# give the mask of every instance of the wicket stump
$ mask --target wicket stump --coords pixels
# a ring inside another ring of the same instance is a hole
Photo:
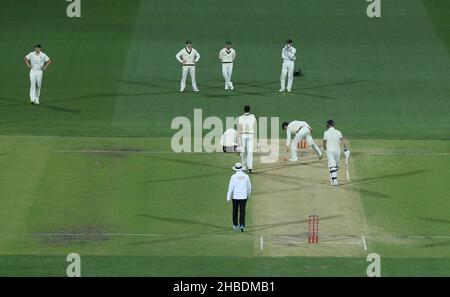
[[[319,241],[319,219],[318,215],[310,215],[309,218],[308,240],[308,243],[318,243]]]

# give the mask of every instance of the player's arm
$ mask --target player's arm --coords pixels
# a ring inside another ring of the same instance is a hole
[[[176,57],[176,58],[179,62],[183,64],[184,62],[184,60],[182,58],[182,51],[184,50],[182,50],[178,52],[175,57]]]
[[[248,193],[247,194],[247,198],[249,198],[251,194],[252,188],[250,179],[247,175],[247,189]]]
[[[239,120],[237,132],[237,141],[238,145],[240,145],[241,135],[243,129],[242,128],[242,124]]]
[[[233,175],[230,179],[229,185],[227,193],[227,202],[229,203],[231,200],[231,196],[234,189],[234,181],[233,177],[234,177]]]
[[[194,62],[197,63],[198,62],[200,58],[200,53],[199,55],[198,51],[196,51],[195,56]]]
[[[233,50],[232,55],[232,56],[233,61],[236,57],[236,52],[237,51]]]
[[[27,67],[31,69],[32,67],[30,63],[30,59],[29,61],[28,56],[25,56],[24,59],[24,61]]]
[[[219,60],[221,60],[222,62],[223,58],[223,50],[220,50],[219,55]]]
[[[286,129],[287,136],[286,141],[286,145],[288,153],[289,151],[289,147],[291,140],[291,128],[288,126]]]
[[[50,58],[48,58],[48,59],[45,63],[43,68],[44,72],[52,62]]]
[[[327,140],[325,139],[323,139],[323,150],[327,151],[325,150],[327,150],[327,145],[326,147],[327,143]]]
[[[295,61],[296,59],[296,55],[295,57],[296,51],[296,49],[295,48],[291,48],[290,55],[291,56],[289,56],[292,61]]]

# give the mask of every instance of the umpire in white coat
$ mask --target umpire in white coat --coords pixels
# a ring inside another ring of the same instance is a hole
[[[250,196],[251,192],[251,184],[249,176],[242,171],[243,168],[241,163],[236,163],[233,168],[237,173],[233,174],[230,180],[228,189],[227,194],[227,201],[229,204],[232,198],[233,209],[232,214],[233,230],[237,230],[239,228],[241,232],[245,232],[245,224],[246,208],[247,200]],[[238,213],[239,215],[239,222],[238,219]]]

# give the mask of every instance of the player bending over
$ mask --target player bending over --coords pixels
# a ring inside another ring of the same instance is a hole
[[[313,139],[311,135],[312,129],[307,122],[303,121],[293,121],[289,123],[285,121],[282,125],[282,129],[286,131],[287,135],[286,144],[287,150],[289,153],[289,145],[291,148],[291,158],[288,160],[294,162],[298,160],[297,155],[297,150],[298,144],[302,139],[306,139],[307,144],[314,150],[319,157],[319,161],[322,157],[322,153],[319,147],[315,144]],[[293,140],[291,144],[291,134],[295,134],[295,135]]]
[[[331,185],[336,186],[338,185],[338,179],[337,172],[339,168],[340,152],[340,147],[341,143],[343,144],[345,157],[347,158],[350,156],[350,152],[340,131],[335,129],[335,125],[333,120],[327,120],[327,127],[329,129],[324,132],[323,141],[323,148],[326,152],[328,163],[329,170],[331,181]]]

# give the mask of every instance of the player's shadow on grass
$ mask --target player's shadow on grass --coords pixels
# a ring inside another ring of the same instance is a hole
[[[409,176],[412,176],[424,173],[430,170],[423,169],[419,169],[421,170],[416,170],[408,172],[399,173],[382,175],[368,178],[355,179],[348,183],[349,184],[362,184],[373,183],[381,181],[394,179],[401,178]]]
[[[166,162],[171,162],[179,164],[193,165],[207,167],[223,169],[223,170],[227,169],[222,166],[216,165],[213,164],[200,162],[187,160],[185,159],[171,158],[161,157],[153,155],[148,155],[144,157],[146,157],[149,158]]]
[[[176,218],[166,217],[157,216],[146,214],[138,214],[138,216],[152,219],[162,221],[167,223],[171,223],[185,225],[195,225],[207,227],[214,228],[217,230],[229,230],[223,226],[207,223],[193,220],[189,219]]]
[[[309,178],[296,176],[292,176],[272,173],[263,172],[258,174],[258,175],[269,179],[276,182],[290,186],[297,184],[301,181],[308,183],[319,184],[321,185],[330,186],[328,181]],[[348,183],[346,184],[341,184],[340,187],[345,190],[360,193],[376,198],[391,199],[391,196],[384,193],[369,190],[359,187],[353,187]],[[284,191],[286,192],[296,190],[296,188],[289,188],[291,189],[286,189],[274,191],[272,192],[280,192]],[[266,194],[271,192],[273,190],[269,190],[260,194]],[[304,187],[304,185],[297,187],[298,190]]]
[[[72,109],[60,107],[55,106],[47,104],[41,104],[43,105],[39,105],[39,107],[44,108],[46,108],[54,111],[61,112],[72,113],[77,114],[81,112],[80,110],[76,109]]]
[[[418,216],[419,219],[431,222],[437,223],[448,224],[450,225],[450,220],[448,219],[439,219],[426,217],[420,216]]]
[[[177,181],[181,181],[195,179],[207,178],[215,176],[224,176],[224,177],[228,175],[228,173],[224,172],[218,172],[214,173],[202,174],[186,176],[173,178],[157,179],[147,181],[139,182],[139,184],[149,184],[160,183]]]
[[[439,247],[450,246],[450,240],[447,240],[443,241],[435,243],[431,243],[425,244],[426,245],[422,246],[422,248]]]
[[[266,224],[257,225],[251,226],[253,225],[247,225],[248,228],[251,232],[264,230],[281,227],[292,225],[304,224],[310,221],[308,220],[310,219],[303,219],[301,220],[287,221],[283,222]],[[335,215],[333,216],[321,217],[320,220],[322,221],[327,220],[331,220],[337,218],[342,217],[342,215]]]
[[[247,225],[247,232],[243,234],[239,234],[241,232],[232,231],[230,227],[228,226],[217,225],[189,219],[156,216],[147,214],[138,214],[139,217],[142,217],[160,221],[171,224],[186,225],[194,225],[212,228],[215,230],[204,232],[182,235],[160,234],[161,238],[150,240],[129,243],[128,245],[140,245],[161,243],[191,239],[211,236],[236,235],[240,235],[255,236],[254,232],[292,225],[304,224],[308,222],[308,219],[297,220],[273,223],[257,225]],[[322,217],[321,220],[330,220],[343,216],[341,215],[336,215],[334,216]],[[300,234],[296,234],[291,236],[296,236]],[[158,234],[154,235],[158,237]]]

